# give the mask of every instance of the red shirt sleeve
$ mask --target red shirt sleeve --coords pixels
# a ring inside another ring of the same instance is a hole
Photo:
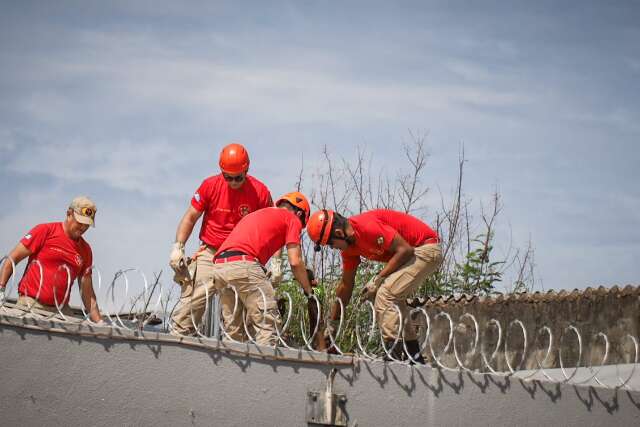
[[[206,210],[208,206],[209,200],[210,187],[207,183],[207,180],[204,180],[194,194],[191,200],[191,204],[197,211],[202,212]]]
[[[300,244],[301,240],[302,225],[299,219],[294,215],[292,214],[288,216],[287,226],[286,239],[285,244]]]
[[[46,239],[49,233],[49,228],[48,224],[39,224],[30,230],[20,241],[31,253],[38,253],[43,246]]]

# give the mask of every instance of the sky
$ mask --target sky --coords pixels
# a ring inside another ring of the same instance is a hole
[[[388,171],[403,170],[402,144],[413,134],[427,135],[428,165],[423,178],[430,191],[424,220],[432,222],[440,191],[447,195],[454,186],[460,147],[465,149],[465,193],[477,207],[498,188],[504,205],[497,251],[508,246],[507,240],[521,246],[532,240],[540,289],[567,289],[640,283],[640,194],[638,165],[640,158],[640,3],[631,1],[504,2],[414,1],[311,2],[307,1],[242,2],[102,1],[1,1],[0,8],[0,248],[6,254],[34,224],[62,220],[69,201],[77,194],[87,194],[98,203],[97,226],[86,234],[103,275],[110,277],[120,268],[137,267],[149,276],[166,267],[177,224],[201,180],[217,172],[217,156],[223,145],[236,140],[249,148],[252,174],[267,184],[275,196],[292,190],[303,158],[306,172],[322,166],[323,146],[337,158],[352,159],[359,146]],[[196,246],[196,229],[188,247]]]

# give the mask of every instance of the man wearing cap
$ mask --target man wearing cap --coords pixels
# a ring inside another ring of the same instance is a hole
[[[92,321],[97,322],[102,321],[92,283],[91,269],[92,265],[92,253],[90,245],[81,237],[90,227],[95,225],[96,206],[88,197],[80,196],[73,199],[67,210],[65,221],[37,225],[27,233],[9,255],[16,265],[25,258],[29,256],[29,263],[22,278],[19,283],[17,307],[28,311],[36,309],[54,313],[58,312],[58,305],[65,316],[72,314],[67,305],[73,281],[78,280],[81,299]],[[5,262],[0,273],[0,293],[4,294],[5,287],[14,270],[11,262]]]
[[[320,251],[320,245],[328,245],[341,251],[343,266],[342,279],[335,292],[346,306],[351,298],[355,282],[356,272],[362,257],[375,261],[386,262],[382,268],[362,289],[361,298],[373,300],[377,318],[388,348],[398,340],[392,351],[393,358],[404,359],[403,339],[414,360],[424,363],[423,356],[418,354],[419,350],[416,332],[406,322],[402,335],[398,337],[399,317],[396,305],[402,316],[403,321],[407,319],[409,312],[406,302],[407,297],[417,290],[427,277],[438,269],[442,261],[442,255],[438,234],[422,221],[405,213],[383,209],[377,209],[347,218],[332,210],[322,210],[314,213],[309,220],[307,231],[312,241],[316,242],[316,250]],[[339,319],[339,307],[334,304],[327,328],[331,333],[335,333],[335,326]]]
[[[250,214],[241,220],[215,254],[213,270],[216,288],[226,287],[221,297],[222,311],[226,333],[233,339],[239,341],[244,340],[245,320],[248,328],[255,331],[255,342],[264,345],[272,345],[276,344],[275,327],[280,321],[274,289],[265,272],[264,265],[281,247],[286,247],[288,260],[294,276],[301,286],[308,299],[312,293],[312,285],[306,269],[301,250],[301,233],[309,218],[310,206],[305,196],[299,192],[292,192],[284,195],[276,201],[276,207],[266,208]],[[193,305],[202,307],[205,301],[201,299]],[[241,316],[244,307],[246,317]],[[236,292],[238,297],[236,306]]]
[[[191,302],[205,298],[207,290],[213,292],[213,256],[241,219],[250,213],[260,209],[273,206],[272,198],[269,189],[259,180],[247,174],[250,162],[248,153],[243,145],[232,143],[223,148],[219,157],[219,165],[221,173],[205,179],[193,195],[189,206],[177,228],[175,242],[171,251],[169,264],[176,272],[183,271],[188,262],[185,257],[184,246],[190,236],[197,221],[204,214],[199,235],[201,246],[194,256],[195,272],[193,279],[181,281],[181,294],[179,304],[172,315],[173,325],[172,332],[178,335],[191,335],[195,333],[193,322],[199,323],[205,308]],[[281,263],[272,262],[275,271],[274,280],[281,279]]]

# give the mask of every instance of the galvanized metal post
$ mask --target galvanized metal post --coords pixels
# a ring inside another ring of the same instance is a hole
[[[220,327],[219,323],[220,315],[220,300],[217,293],[210,297],[209,302],[207,305],[207,310],[204,314],[204,330],[203,334],[208,337],[219,338],[220,336]]]

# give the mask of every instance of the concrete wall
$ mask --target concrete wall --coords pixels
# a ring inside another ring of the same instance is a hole
[[[146,338],[124,331],[0,316],[0,426],[77,425],[151,425],[297,426],[307,425],[305,417],[308,390],[325,390],[327,375],[332,367],[338,368],[333,391],[345,394],[350,426],[475,425],[635,425],[640,417],[640,393],[517,380],[487,375],[440,371],[430,368],[338,358],[298,351],[284,351],[240,345],[221,347],[218,341],[204,342],[211,348],[205,348],[200,341],[171,342],[174,338],[160,334],[148,334]],[[243,356],[244,350],[263,355]]]
[[[579,347],[576,335],[565,329],[571,324],[581,332],[583,343],[583,353],[580,366],[599,365],[604,355],[605,342],[602,338],[594,339],[595,333],[604,332],[610,341],[610,353],[607,364],[624,363],[634,360],[635,352],[631,341],[625,338],[626,333],[638,338],[640,330],[640,288],[628,286],[622,289],[617,287],[592,289],[588,288],[584,291],[520,294],[492,297],[460,296],[456,298],[431,298],[427,300],[415,301],[414,305],[423,306],[433,320],[440,311],[448,312],[456,324],[463,313],[471,313],[477,318],[481,332],[481,342],[485,345],[487,357],[491,355],[497,341],[497,329],[486,325],[490,319],[499,320],[504,333],[511,322],[517,318],[525,325],[528,337],[528,349],[523,367],[530,369],[537,367],[536,357],[542,362],[548,346],[548,335],[539,333],[540,327],[549,326],[553,335],[552,353],[544,367],[559,367],[560,338],[565,335],[562,348],[564,366],[577,366]],[[512,364],[516,364],[522,359],[523,336],[520,328],[515,324],[509,331],[509,356]],[[445,320],[441,319],[432,328],[433,347],[438,356],[448,341],[449,325]],[[461,353],[470,349],[470,344],[474,336],[474,325],[468,320],[457,331]],[[479,352],[472,356],[469,351],[464,356],[465,366],[487,372]],[[492,364],[495,370],[506,371],[505,353],[501,350]],[[456,366],[454,354],[450,351],[441,358],[446,366]],[[416,323],[424,325],[424,317],[418,317]]]

